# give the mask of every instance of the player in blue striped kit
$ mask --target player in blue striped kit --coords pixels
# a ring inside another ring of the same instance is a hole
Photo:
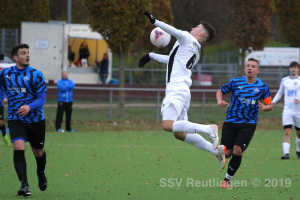
[[[218,106],[223,107],[228,105],[228,103],[222,99],[223,95],[230,93],[232,93],[231,102],[230,106],[227,111],[226,119],[223,125],[222,133],[221,144],[226,146],[226,150],[225,154],[226,158],[232,157],[228,165],[227,173],[221,187],[225,188],[229,188],[229,183],[241,164],[242,159],[242,155],[248,146],[255,132],[257,121],[258,111],[271,111],[273,106],[269,90],[268,85],[259,79],[257,75],[259,72],[259,62],[251,57],[247,62],[244,70],[245,76],[237,78],[234,78],[224,85],[218,90],[216,95]],[[260,101],[264,101],[263,105]]]
[[[46,100],[46,93],[47,89],[43,75],[40,71],[33,68],[29,65],[30,58],[29,53],[29,46],[26,44],[19,44],[12,48],[11,54],[16,63],[15,66],[5,69],[0,72],[0,84],[7,96],[8,100],[8,124],[14,151],[13,159],[16,172],[21,183],[21,187],[18,191],[18,195],[23,196],[27,196],[31,195],[27,178],[26,161],[24,153],[27,140],[30,143],[32,151],[36,159],[37,167],[37,173],[39,181],[39,187],[42,191],[46,190],[47,184],[47,180],[44,172],[46,164],[46,152],[44,151],[45,133],[45,122],[43,110],[43,106]]]

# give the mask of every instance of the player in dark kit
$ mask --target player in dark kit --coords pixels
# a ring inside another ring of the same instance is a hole
[[[269,90],[268,85],[258,78],[257,75],[259,72],[259,65],[258,61],[252,58],[249,58],[246,63],[244,70],[245,76],[231,79],[227,84],[220,87],[216,95],[218,106],[223,107],[229,104],[221,98],[226,94],[231,93],[231,103],[228,109],[225,121],[223,125],[222,132],[221,144],[226,146],[227,150],[225,153],[226,158],[232,157],[229,163],[227,173],[221,187],[224,188],[230,188],[229,183],[241,164],[243,153],[249,145],[256,129],[258,111],[272,111],[272,101]],[[262,100],[265,104],[261,103]]]
[[[14,151],[13,160],[17,175],[21,183],[21,187],[18,191],[18,195],[23,196],[27,196],[31,195],[27,178],[26,161],[24,153],[27,140],[30,143],[32,151],[36,159],[37,167],[37,172],[39,183],[39,187],[42,192],[47,189],[47,180],[44,172],[46,164],[46,152],[44,151],[45,133],[45,122],[43,110],[43,106],[46,100],[46,94],[47,88],[44,79],[43,74],[39,71],[29,66],[30,57],[29,54],[29,46],[26,44],[19,44],[12,48],[11,54],[17,65],[0,71],[0,84],[7,96],[8,100],[8,125],[13,146]]]

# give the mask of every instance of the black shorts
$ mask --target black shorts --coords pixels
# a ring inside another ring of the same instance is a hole
[[[221,144],[226,146],[226,149],[233,149],[233,146],[236,145],[240,146],[242,149],[244,152],[249,145],[249,144],[253,136],[256,129],[256,124],[242,123],[238,123],[224,122],[222,130]]]
[[[0,120],[4,120],[4,106],[0,106]]]
[[[12,142],[12,143],[16,141],[17,140],[22,140],[25,142],[29,142],[31,146],[35,149],[40,149],[44,148],[45,136],[45,120],[42,120],[38,122],[30,123],[22,123],[21,121],[17,120],[8,120],[8,125]]]

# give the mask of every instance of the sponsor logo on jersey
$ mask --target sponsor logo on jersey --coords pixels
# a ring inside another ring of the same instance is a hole
[[[15,93],[26,93],[27,89],[26,91],[26,88],[15,88],[9,87],[8,90]]]

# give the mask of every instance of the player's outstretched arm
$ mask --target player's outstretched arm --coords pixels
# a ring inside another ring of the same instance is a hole
[[[143,14],[147,16],[152,24],[153,24],[161,28],[168,33],[172,35],[178,39],[180,39],[183,35],[183,31],[179,30],[172,26],[161,21],[155,19],[153,15],[146,11],[143,11]]]
[[[151,59],[149,55],[150,54],[147,54],[143,56],[139,61],[139,67],[142,67],[140,68],[144,67],[145,64],[148,63]]]
[[[142,13],[148,17],[150,22],[153,24],[154,24],[156,20],[155,19],[153,15],[146,11],[142,11],[144,12]]]

